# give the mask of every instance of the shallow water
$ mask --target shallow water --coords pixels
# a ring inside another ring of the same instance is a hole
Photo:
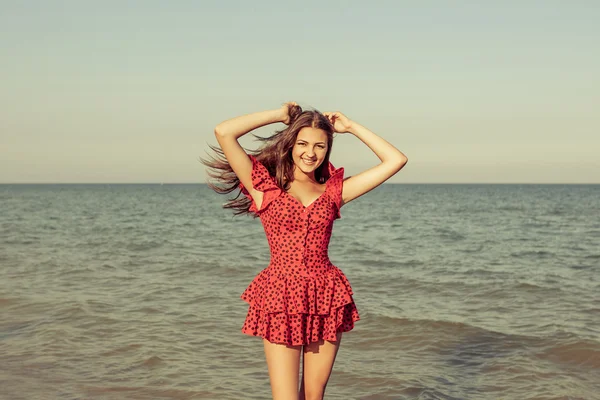
[[[325,398],[335,399],[600,399],[600,185],[385,185],[345,206],[335,226],[330,251],[331,260],[350,278],[361,317],[354,331],[345,334]],[[259,220],[233,216],[219,206],[225,200],[201,185],[0,185],[0,383],[2,399],[270,399],[270,390],[260,340],[239,333],[247,308],[238,297],[255,275],[269,263],[269,252]]]

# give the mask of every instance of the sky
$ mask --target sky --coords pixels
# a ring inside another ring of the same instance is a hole
[[[408,156],[409,162],[389,183],[600,183],[600,2],[595,0],[445,1],[239,1],[235,0],[171,1],[0,1],[0,183],[205,183],[207,173],[198,158],[206,156],[215,140],[213,130],[220,121],[244,114],[277,108],[286,100],[323,111],[340,111],[393,144]],[[349,133],[336,136],[330,161],[351,176],[380,162],[366,145]],[[275,124],[258,129],[255,133],[267,136],[283,125]],[[248,135],[239,140],[247,148],[256,148],[259,144]]]

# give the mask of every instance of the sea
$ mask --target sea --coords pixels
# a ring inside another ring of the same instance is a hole
[[[335,222],[329,257],[349,278],[361,319],[352,331],[344,334],[325,398],[373,400],[394,399],[600,400],[600,185],[472,184],[385,184],[342,207],[342,218]],[[259,219],[235,215],[221,207],[227,199],[202,184],[0,184],[0,399],[270,399],[271,395],[262,341],[240,332],[248,307],[239,297],[248,284],[269,262],[269,248]]]

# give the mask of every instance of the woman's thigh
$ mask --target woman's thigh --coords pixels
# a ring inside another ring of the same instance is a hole
[[[297,400],[298,396],[299,366],[302,346],[290,346],[282,344],[271,343],[263,338],[265,353],[269,374],[272,392],[274,400]]]
[[[335,360],[341,341],[342,333],[338,333],[336,342],[326,341],[322,340],[318,342],[314,342],[304,346],[303,357],[303,369],[302,394],[305,394],[306,398],[318,398],[323,395],[334,364]]]

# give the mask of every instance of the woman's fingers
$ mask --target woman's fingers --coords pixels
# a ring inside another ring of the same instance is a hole
[[[338,112],[326,112],[322,114],[327,117],[331,124],[334,128],[334,131],[338,132],[338,129],[335,128],[336,121],[340,118],[340,113]]]

